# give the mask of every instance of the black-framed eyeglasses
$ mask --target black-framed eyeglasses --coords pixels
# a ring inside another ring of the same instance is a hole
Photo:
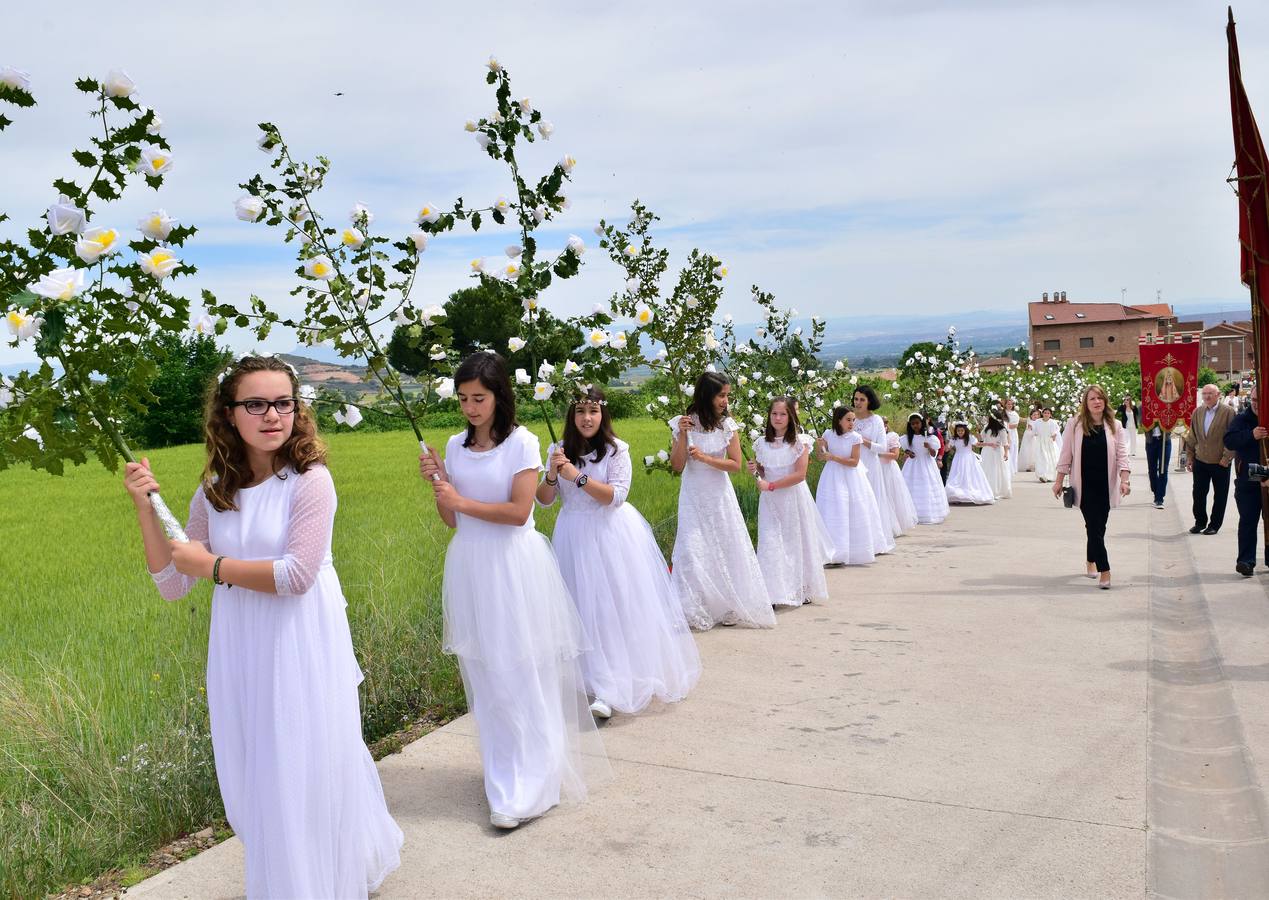
[[[234,401],[227,404],[229,408],[243,407],[249,415],[264,416],[270,408],[274,409],[280,417],[295,413],[299,401],[294,397],[287,397],[271,401],[260,399],[250,399],[243,401]]]

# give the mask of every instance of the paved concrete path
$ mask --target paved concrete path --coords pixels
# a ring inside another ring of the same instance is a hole
[[[377,896],[860,897],[1011,897],[1269,896],[1269,864],[1263,784],[1269,743],[1269,575],[1245,580],[1233,573],[1235,508],[1219,536],[1189,536],[1189,477],[1175,476],[1167,510],[1150,506],[1143,460],[1137,460],[1132,501],[1112,515],[1108,538],[1116,586],[1105,593],[1083,576],[1083,521],[1028,475],[1020,476],[1013,499],[988,508],[956,508],[944,526],[920,528],[871,568],[830,571],[831,601],[783,613],[774,632],[719,629],[699,637],[706,674],[688,701],[637,718],[613,718],[603,729],[616,779],[585,806],[561,809],[510,834],[496,834],[487,823],[473,723],[462,717],[379,764],[390,807],[407,835],[403,864]],[[133,889],[129,895],[158,898],[236,898],[242,891],[241,847],[232,840]]]

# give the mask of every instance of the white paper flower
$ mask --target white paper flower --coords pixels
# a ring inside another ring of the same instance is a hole
[[[640,246],[633,244],[629,244],[623,249],[623,253],[627,258],[632,259],[637,258],[640,254]]]
[[[326,255],[321,255],[305,261],[303,270],[306,277],[325,281],[329,281],[335,277],[336,273],[331,260]]]
[[[449,399],[454,395],[455,389],[454,379],[448,377],[437,379],[435,387],[436,394],[441,399]]]
[[[504,248],[504,252],[507,257],[514,259],[520,257],[523,252],[523,248],[517,244],[512,244]]]
[[[430,327],[435,321],[446,317],[446,313],[443,307],[439,305],[433,304],[422,309],[419,313],[419,321],[425,326]]]
[[[491,72],[499,72],[502,70],[502,66],[495,56],[491,55],[488,60],[487,65]]]
[[[514,377],[517,384],[524,385],[530,384],[532,380],[526,370],[522,368],[515,369]]]
[[[344,424],[351,428],[355,428],[363,419],[362,412],[357,406],[345,405],[341,410],[336,412],[333,417],[336,422],[340,424]]]
[[[215,326],[214,320],[205,312],[192,320],[191,325],[191,329],[195,334],[204,335],[214,334]]]
[[[80,232],[84,229],[86,220],[84,211],[74,205],[72,201],[65,195],[60,195],[58,202],[49,207],[46,215],[50,230],[55,235],[61,235]]]
[[[834,369],[837,371],[842,371],[845,367],[845,363],[841,360],[837,360],[834,365]]]
[[[658,460],[665,462],[669,460],[669,455],[667,451],[661,448],[656,455]]]
[[[547,217],[547,211],[545,205],[538,205],[533,211],[533,218],[537,224],[541,224]]]
[[[493,210],[506,214],[510,209],[510,204],[506,197],[500,195],[495,201],[493,205]]]
[[[424,204],[420,209],[415,221],[419,224],[427,224],[434,223],[440,218],[440,212],[433,204]]]
[[[438,343],[433,343],[429,349],[429,358],[433,361],[441,361],[446,359],[447,354],[444,347]]]
[[[157,280],[161,280],[172,274],[175,270],[181,267],[182,263],[171,250],[159,248],[151,252],[139,256],[138,260],[144,272]]]
[[[577,363],[572,360],[568,360],[564,363],[563,374],[567,376],[575,374],[580,371],[581,367]]]
[[[712,351],[718,348],[718,341],[712,330],[706,330],[704,337],[704,341],[706,349]]]
[[[42,323],[42,319],[31,314],[27,310],[15,309],[6,314],[5,320],[10,332],[11,336],[20,341],[38,337]],[[82,282],[82,270],[59,270],[64,272],[78,271]],[[70,299],[68,296],[53,299]],[[37,289],[36,293],[41,293]]]
[[[312,406],[317,397],[317,389],[310,384],[304,384],[300,386],[300,401],[307,406]]]
[[[640,283],[638,279],[633,277],[626,280],[625,285],[625,289],[629,294],[634,295],[638,293],[640,287]]]
[[[163,124],[163,119],[157,112],[147,107],[141,107],[138,112],[141,116],[148,114],[152,116],[150,122],[146,127],[147,134],[154,135],[160,134]]]
[[[758,413],[754,413],[751,417],[755,425],[763,425],[764,421],[764,417]]]
[[[541,137],[545,140],[549,140],[554,131],[554,124],[548,120],[541,120],[537,126],[538,131]]]
[[[645,304],[636,305],[635,314],[635,320],[641,327],[649,324],[654,320],[654,314],[651,308]]]
[[[643,459],[646,467],[650,467],[653,466],[656,459],[656,457],[652,455],[646,455]]]
[[[555,366],[544,360],[540,365],[537,372],[537,377],[541,380],[546,380],[555,374]]]
[[[169,152],[156,148],[147,147],[142,149],[139,170],[148,176],[155,176],[167,173],[172,168],[172,156]]]
[[[409,234],[409,239],[412,243],[416,253],[421,253],[426,250],[429,239],[429,234],[420,230],[415,230]]]
[[[628,339],[626,333],[618,330],[609,338],[609,346],[616,350],[623,350],[626,348]]]
[[[365,203],[358,201],[351,209],[349,214],[350,222],[355,225],[359,225],[363,219],[367,226],[373,222],[375,217],[372,211],[367,207]]]
[[[365,236],[360,230],[355,227],[347,227],[341,233],[340,238],[343,245],[353,249],[357,249],[363,246],[365,240]]]
[[[239,220],[250,222],[260,221],[265,209],[263,200],[259,197],[251,195],[244,195],[237,200],[234,205],[235,215]]]
[[[128,97],[136,91],[136,85],[123,69],[111,69],[103,83],[106,94],[111,97],[119,98]]]
[[[740,374],[737,378],[737,382],[740,386],[744,386],[749,383],[749,379],[745,374]]]
[[[690,384],[682,384],[681,387],[682,391],[686,396],[690,398],[694,395],[694,385]]]
[[[40,449],[43,449],[44,445],[42,437],[36,429],[32,426],[28,426],[22,433],[22,436],[36,442]]]
[[[572,156],[566,153],[559,161],[557,165],[562,169],[565,174],[571,173],[575,167],[577,163],[576,159]]]
[[[4,409],[13,401],[14,397],[12,389],[12,384],[7,377],[0,376],[0,410]]]
[[[177,221],[169,217],[163,208],[152,212],[138,222],[138,227],[144,236],[154,241],[166,241]]]
[[[684,301],[687,309],[696,309],[699,305],[699,300],[694,296],[689,295]]]
[[[719,278],[725,278],[728,274],[729,270],[727,266],[720,263],[714,270],[714,275]]]
[[[481,273],[485,271],[485,260],[482,258],[476,258],[470,261],[469,267],[473,273]]]
[[[792,369],[797,370],[801,368],[801,364],[799,359],[793,358],[790,362]]]
[[[585,245],[583,240],[578,236],[574,234],[570,234],[566,243],[566,247],[579,257],[585,252]]]
[[[518,352],[526,346],[526,342],[522,338],[518,337],[511,337],[508,341],[508,350],[513,353]]]
[[[118,241],[119,234],[117,230],[108,228],[94,228],[86,231],[76,240],[75,253],[81,260],[88,264],[95,264],[101,258],[112,254],[118,251],[121,245]]]
[[[30,93],[31,84],[29,73],[7,65],[0,67],[0,85]]]
[[[658,360],[665,360],[668,356],[668,349],[662,346],[658,351],[656,355]]]
[[[587,341],[591,347],[596,348],[604,346],[608,340],[608,334],[602,329],[597,329],[592,330],[587,337]]]
[[[519,263],[514,260],[508,260],[501,265],[497,273],[502,278],[509,281],[514,281],[519,275],[521,271],[521,267]]]
[[[549,382],[543,381],[539,381],[534,388],[534,399],[540,401],[549,400],[554,392],[554,388]]]
[[[479,127],[478,121],[472,120],[466,120],[464,126],[464,130],[470,133],[476,132]]]

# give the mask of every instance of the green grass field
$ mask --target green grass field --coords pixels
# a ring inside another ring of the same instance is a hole
[[[161,601],[145,569],[134,513],[118,476],[92,463],[59,478],[27,470],[0,471],[0,533],[6,538],[0,577],[5,599],[0,624],[0,896],[27,897],[143,860],[151,849],[222,816],[212,765],[202,690],[210,591],[205,583],[180,602]],[[373,740],[424,714],[447,717],[463,712],[464,701],[455,663],[440,652],[440,580],[448,530],[437,520],[427,487],[417,476],[417,450],[409,432],[330,435],[330,465],[340,499],[332,550],[345,593],[358,658],[367,676],[361,692],[366,739]],[[673,541],[678,482],[663,472],[643,473],[640,458],[667,445],[668,430],[652,420],[618,422],[618,434],[630,443],[637,465],[630,499],[653,525],[666,554]],[[183,520],[201,471],[203,448],[189,445],[148,454],[168,502]],[[757,497],[750,480],[737,478],[742,504],[752,522]],[[538,528],[550,535],[556,511],[538,509]],[[449,433],[427,433],[428,442],[442,447]],[[544,441],[546,428],[532,424]]]

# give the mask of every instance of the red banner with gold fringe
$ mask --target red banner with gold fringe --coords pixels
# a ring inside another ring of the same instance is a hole
[[[1165,431],[1170,430],[1178,420],[1187,423],[1196,406],[1199,359],[1199,343],[1140,345],[1142,427],[1148,430],[1157,421]]]

